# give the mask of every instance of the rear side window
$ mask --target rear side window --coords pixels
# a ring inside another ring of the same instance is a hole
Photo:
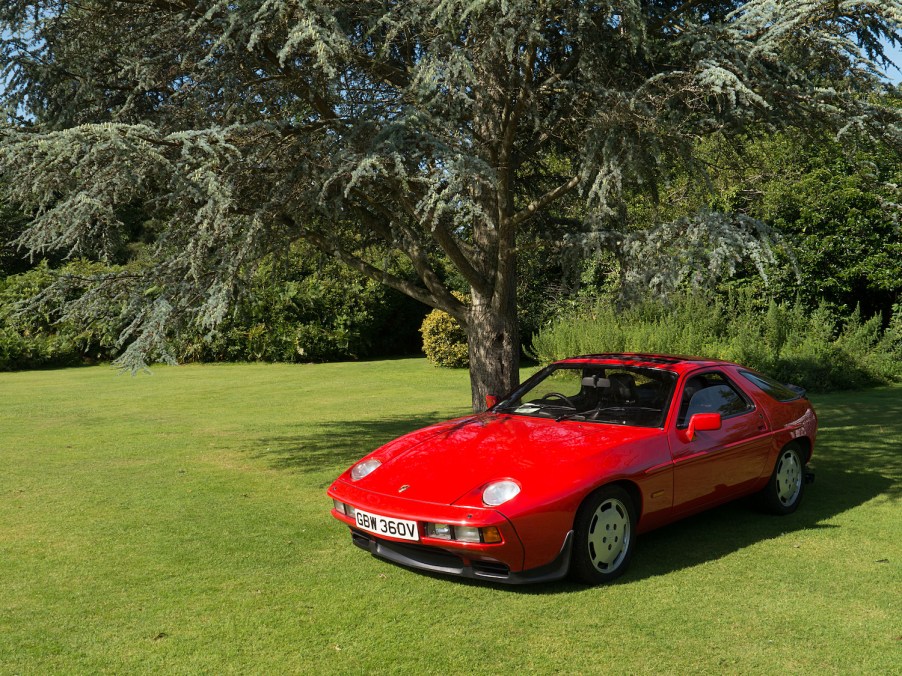
[[[771,397],[778,401],[785,402],[801,398],[800,393],[795,391],[771,378],[761,374],[744,371],[740,371],[740,374],[747,380],[756,386]]]

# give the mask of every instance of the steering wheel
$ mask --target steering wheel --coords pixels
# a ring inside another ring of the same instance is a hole
[[[539,401],[543,401],[547,399],[556,398],[563,400],[565,403],[575,410],[576,408],[575,404],[566,396],[560,393],[556,392],[548,392],[539,399]]]

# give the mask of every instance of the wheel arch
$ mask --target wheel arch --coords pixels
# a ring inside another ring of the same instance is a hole
[[[607,487],[612,486],[617,486],[626,491],[633,503],[633,506],[636,511],[636,525],[641,520],[643,509],[642,495],[639,486],[629,479],[615,479],[598,485],[584,495],[577,508],[574,512],[574,524],[580,509],[593,495]]]
[[[799,447],[802,453],[803,464],[809,462],[812,456],[813,450],[813,445],[811,439],[806,436],[801,436],[789,440],[782,446],[781,451],[790,445],[795,445]]]
[[[627,479],[616,479],[599,485],[585,495],[576,512],[573,530],[573,546],[568,574],[576,581],[593,585],[608,582],[620,576],[627,567],[635,547],[635,533],[641,506],[639,487]],[[599,511],[608,499],[618,503],[627,511],[626,515],[619,507],[603,513]],[[596,530],[595,523],[601,524]]]

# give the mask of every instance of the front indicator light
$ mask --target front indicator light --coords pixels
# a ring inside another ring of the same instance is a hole
[[[482,528],[482,541],[485,543],[498,543],[502,542],[502,538],[500,533],[497,527],[492,526],[490,527]]]
[[[333,500],[334,509],[338,512],[352,518],[356,518],[356,509],[352,506],[335,499]]]
[[[503,542],[499,529],[493,526],[488,527],[454,526],[447,524],[425,523],[426,537],[473,544],[495,544]]]

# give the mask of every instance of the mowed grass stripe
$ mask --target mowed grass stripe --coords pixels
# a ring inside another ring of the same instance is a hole
[[[514,589],[427,576],[380,562],[351,545],[346,528],[331,519],[324,488],[357,457],[405,431],[467,411],[469,392],[467,372],[434,369],[419,359],[316,365],[214,365],[153,368],[153,375],[120,376],[107,367],[0,375],[0,673],[167,673],[507,673],[528,670],[548,673],[761,672],[898,673],[902,647],[900,619],[902,387],[815,397],[823,431],[817,449],[818,478],[798,513],[782,519],[759,514],[737,502],[640,538],[631,569],[617,585],[588,589],[567,583]]]

